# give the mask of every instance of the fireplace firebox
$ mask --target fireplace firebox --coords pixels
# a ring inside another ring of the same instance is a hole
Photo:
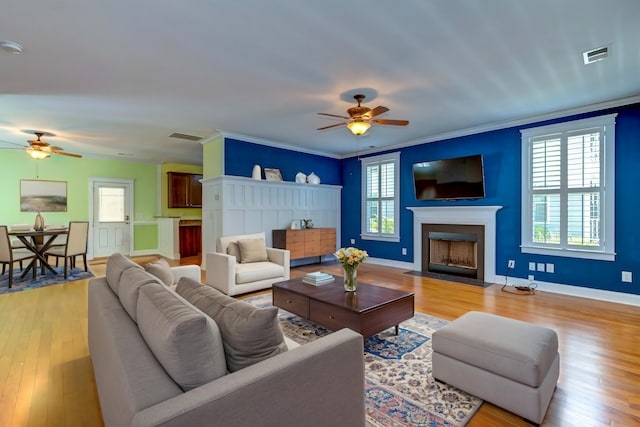
[[[422,224],[422,243],[423,249],[422,272],[445,274],[470,278],[484,281],[484,225],[432,224]]]

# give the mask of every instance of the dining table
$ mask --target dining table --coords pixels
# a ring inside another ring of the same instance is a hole
[[[38,261],[40,261],[42,275],[46,273],[45,269],[50,270],[53,274],[58,274],[48,261],[45,255],[46,251],[51,247],[58,236],[68,234],[68,228],[64,227],[59,228],[52,228],[39,231],[33,230],[15,230],[8,233],[10,236],[14,236],[24,244],[25,248],[33,252],[36,256],[23,271],[21,276],[23,279],[32,267],[37,274]]]

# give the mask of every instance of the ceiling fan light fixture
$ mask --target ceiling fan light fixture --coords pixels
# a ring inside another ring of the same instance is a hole
[[[23,50],[22,46],[17,43],[11,41],[5,40],[1,41],[0,42],[0,48],[5,51],[15,55],[19,55],[21,54]]]
[[[42,159],[47,158],[51,155],[50,154],[46,152],[41,150],[35,149],[32,147],[26,147],[25,149],[28,154],[33,158],[38,160]]]
[[[347,126],[350,131],[355,135],[357,136],[362,135],[367,132],[367,131],[371,126],[371,124],[366,122],[360,121],[353,121],[349,123],[348,122]]]

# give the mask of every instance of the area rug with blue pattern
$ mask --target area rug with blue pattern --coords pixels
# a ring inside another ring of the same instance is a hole
[[[74,268],[69,270],[65,280],[62,267],[54,267],[56,274],[47,270],[45,275],[38,273],[35,280],[32,277],[32,272],[27,273],[25,277],[21,279],[22,270],[18,269],[14,270],[12,287],[8,288],[8,269],[0,278],[0,294],[3,294],[33,289],[54,285],[67,282],[94,277],[91,272],[86,272],[81,268]]]
[[[417,312],[413,318],[401,323],[399,335],[394,335],[394,327],[368,339],[365,343],[365,394],[367,421],[367,427],[442,426],[465,426],[484,401],[446,384],[434,380],[431,373],[431,336],[434,331],[446,325],[447,321]],[[312,341],[330,333],[327,329],[283,310],[279,308],[279,317],[283,331],[287,337],[300,344]],[[245,299],[251,304],[261,307],[271,306],[271,293]]]

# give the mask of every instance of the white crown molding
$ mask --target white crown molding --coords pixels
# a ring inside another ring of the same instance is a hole
[[[342,159],[362,155],[366,155],[386,151],[435,142],[487,132],[519,126],[561,118],[584,113],[594,112],[607,109],[629,105],[640,102],[640,94],[623,98],[562,110],[552,112],[534,116],[528,116],[523,118],[512,120],[492,123],[474,127],[447,132],[434,135],[393,145],[366,150],[361,150],[357,152],[341,156]]]
[[[298,152],[326,157],[337,159],[342,157],[331,153],[307,149],[261,138],[235,133],[225,131],[221,130],[217,130],[218,134],[226,138],[231,138],[240,140],[246,142],[289,150]]]

